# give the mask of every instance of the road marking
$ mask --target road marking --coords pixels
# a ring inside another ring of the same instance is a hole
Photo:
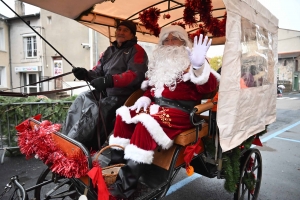
[[[194,180],[201,177],[202,175],[195,173],[193,175],[188,177],[184,179],[183,179],[170,187],[166,195],[167,196],[181,188],[188,184]]]
[[[295,142],[300,143],[300,141],[298,140],[291,139],[279,137],[274,137],[274,138],[283,140]]]
[[[261,139],[261,142],[265,142],[273,138],[286,131],[298,125],[300,125],[300,121],[297,122],[291,125],[276,132],[268,136]]]
[[[193,175],[183,179],[170,187],[166,195],[167,196],[183,187],[191,182],[196,179],[202,177],[202,175],[195,173]],[[278,135],[298,125],[300,125],[300,121],[299,121],[295,123],[274,133],[268,136],[261,139],[261,141],[262,143],[267,141],[275,137],[279,139]],[[254,147],[257,145],[253,145],[250,147]],[[289,140],[291,139],[287,139],[285,140]],[[297,140],[292,140],[295,141]],[[300,141],[296,141],[299,142],[300,142]]]
[[[281,100],[286,99],[295,100],[300,98],[297,97],[277,97],[277,100]]]

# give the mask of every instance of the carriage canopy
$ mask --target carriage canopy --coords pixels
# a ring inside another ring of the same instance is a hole
[[[265,126],[275,121],[276,117],[276,86],[277,76],[276,72],[277,56],[277,41],[278,19],[256,0],[157,0],[84,0],[22,0],[25,2],[72,19],[99,32],[108,37],[110,41],[114,41],[115,27],[121,21],[127,19],[137,22],[137,36],[139,41],[156,43],[158,39],[159,28],[172,24],[185,25],[185,29],[192,35],[203,33],[213,38],[213,44],[225,44],[222,65],[222,74],[220,82],[217,121],[220,132],[220,141],[223,151],[227,151],[239,145],[249,137],[264,130]]]

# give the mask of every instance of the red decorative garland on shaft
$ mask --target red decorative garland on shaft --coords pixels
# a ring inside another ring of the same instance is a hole
[[[72,177],[79,178],[87,173],[88,169],[87,157],[83,154],[69,156],[60,149],[55,143],[50,133],[54,134],[53,132],[60,130],[61,124],[53,124],[49,121],[43,121],[39,126],[31,127],[29,120],[26,120],[16,127],[16,129],[18,132],[18,144],[20,148],[21,153],[25,154],[26,158],[36,157],[42,160],[45,164],[49,166],[52,171],[60,175],[70,178]]]

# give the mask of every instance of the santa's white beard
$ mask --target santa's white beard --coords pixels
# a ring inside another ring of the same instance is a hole
[[[190,62],[187,51],[184,46],[158,46],[153,52],[153,57],[150,61],[148,66],[148,70],[146,75],[149,79],[149,85],[154,86],[158,89],[162,89],[165,84],[172,92],[176,87],[176,83],[181,82],[184,71],[188,68]]]

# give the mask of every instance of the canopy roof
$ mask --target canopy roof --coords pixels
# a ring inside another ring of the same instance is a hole
[[[24,2],[31,4],[66,17],[73,19],[84,25],[89,27],[106,36],[112,41],[114,40],[115,28],[118,22],[127,19],[132,20],[137,23],[137,37],[139,41],[155,43],[159,40],[150,30],[147,30],[139,18],[139,13],[152,7],[159,9],[161,14],[158,21],[159,27],[163,27],[175,22],[183,22],[183,17],[185,0],[163,0],[159,1],[155,0],[144,0],[140,1],[134,0],[110,0],[112,1],[102,0],[47,0],[40,1],[34,0],[24,0]],[[212,0],[212,16],[221,20],[226,12],[225,6],[222,0]],[[214,37],[213,44],[225,44],[225,37]],[[192,33],[197,31],[199,27],[185,26],[188,33]],[[168,19],[163,16],[165,14],[169,14],[170,18]],[[200,17],[196,17],[196,19],[201,25]],[[208,33],[209,38],[214,36]]]

